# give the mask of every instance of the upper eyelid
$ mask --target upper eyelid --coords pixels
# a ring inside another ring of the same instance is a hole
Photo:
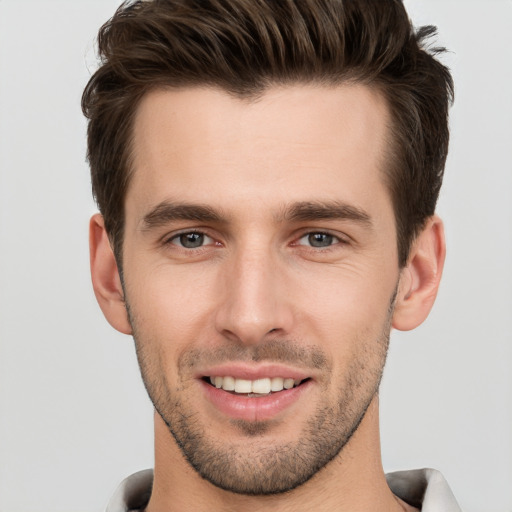
[[[305,233],[299,237],[295,239],[295,241],[292,245],[298,246],[302,245],[305,247],[311,248],[317,250],[324,250],[329,249],[338,244],[346,244],[349,242],[338,235],[337,235],[324,231],[310,231]],[[301,244],[299,242],[310,235],[314,235],[315,234],[320,234],[330,236],[335,239],[333,244],[323,247],[315,247],[311,245]]]
[[[163,243],[167,243],[180,236],[188,234],[200,234],[212,239],[215,240],[215,237],[208,233],[208,230],[195,228],[185,228],[171,233],[167,233],[158,239]]]
[[[216,239],[207,234],[202,231],[196,230],[187,230],[175,233],[166,238],[163,239],[162,244],[163,246],[167,247],[172,245],[178,250],[186,251],[190,253],[192,252],[196,252],[207,249],[209,247],[217,244]],[[180,237],[189,234],[198,234],[202,235],[210,240],[204,240],[205,243],[197,247],[185,247],[181,242],[177,243],[174,243],[175,240],[179,240]]]
[[[323,229],[308,229],[299,231],[299,234],[295,236],[295,240],[299,240],[309,235],[314,234],[323,234],[331,236],[337,239],[341,242],[345,243],[349,243],[352,239],[349,235],[333,230],[327,229]]]
[[[306,236],[313,234],[323,234],[331,236],[337,239],[341,243],[349,243],[353,240],[350,236],[344,233],[340,233],[334,230],[318,228],[314,229],[302,229],[297,233],[291,235],[292,240],[292,245],[297,243],[298,241]],[[215,242],[219,242],[220,237],[211,233],[210,230],[204,227],[198,228],[184,228],[175,232],[168,233],[160,237],[160,242],[165,244],[170,242],[180,236],[191,233],[195,233],[203,235],[211,239]]]

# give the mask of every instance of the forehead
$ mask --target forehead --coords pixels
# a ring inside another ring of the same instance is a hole
[[[371,202],[376,189],[385,194],[383,167],[386,152],[389,114],[385,100],[375,91],[363,85],[344,85],[333,87],[296,85],[271,88],[254,100],[240,99],[218,89],[206,88],[189,88],[177,90],[156,90],[146,95],[139,106],[134,125],[133,150],[133,174],[126,200],[128,208],[131,199],[158,202],[179,195],[180,201],[193,201],[211,204],[217,200],[225,208],[237,201],[256,205],[310,200],[349,200],[351,195],[363,202]]]

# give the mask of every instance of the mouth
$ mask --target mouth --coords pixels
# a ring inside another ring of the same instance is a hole
[[[202,380],[217,389],[222,390],[234,395],[250,398],[260,398],[265,397],[288,390],[296,388],[306,383],[311,378],[300,379],[296,379],[289,377],[266,377],[253,380],[231,377],[233,376],[205,376]]]
[[[311,391],[315,388],[313,378],[295,373],[295,375],[286,375],[286,368],[280,371],[275,369],[268,374],[261,370],[255,372],[238,370],[239,375],[234,377],[227,368],[223,371],[219,369],[211,375],[205,375],[199,378],[206,399],[214,409],[224,417],[250,422],[270,420],[295,415],[301,402],[305,408],[309,400],[305,397],[310,395]]]

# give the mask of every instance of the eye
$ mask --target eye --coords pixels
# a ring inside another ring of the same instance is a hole
[[[188,249],[194,249],[199,248],[205,245],[209,245],[214,242],[212,238],[203,233],[199,232],[186,232],[175,236],[169,241],[171,244],[179,246]]]
[[[319,248],[325,248],[341,242],[341,240],[335,236],[328,233],[318,232],[312,232],[314,233],[309,233],[300,238],[297,245],[308,245],[312,247]]]

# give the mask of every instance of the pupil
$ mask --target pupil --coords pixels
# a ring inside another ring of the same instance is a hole
[[[309,243],[314,247],[326,247],[332,245],[333,240],[333,236],[323,233],[315,233],[309,235]]]
[[[196,248],[202,246],[204,239],[204,235],[197,233],[187,233],[189,234],[184,234],[180,236],[180,242],[184,248]]]

